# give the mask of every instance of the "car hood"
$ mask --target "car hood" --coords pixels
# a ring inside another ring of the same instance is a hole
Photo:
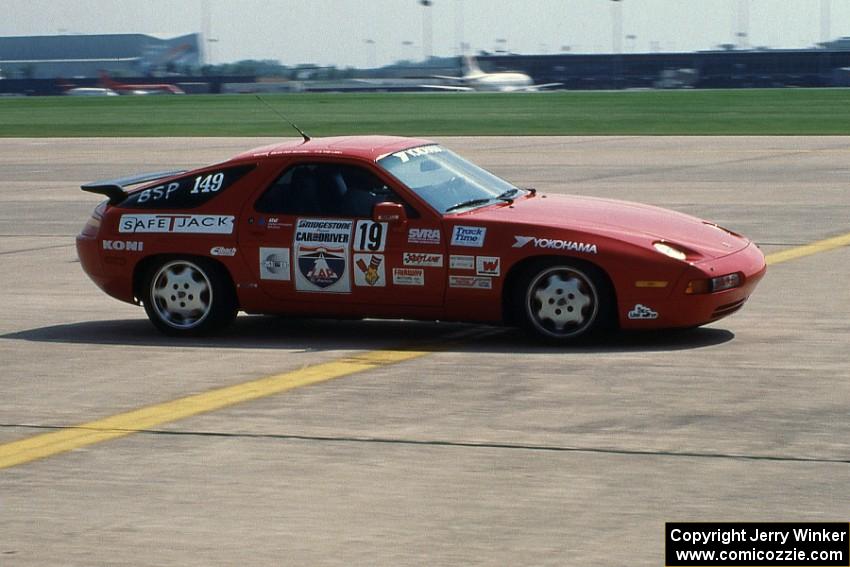
[[[498,217],[503,223],[508,215],[510,221],[522,224],[561,229],[586,231],[590,233],[606,233],[611,237],[633,241],[637,244],[649,245],[651,241],[661,240],[679,244],[698,252],[708,258],[718,258],[745,248],[750,243],[747,239],[699,218],[662,208],[631,202],[580,196],[550,194],[545,196],[540,195],[515,201],[513,208],[503,207],[480,210],[483,215]]]

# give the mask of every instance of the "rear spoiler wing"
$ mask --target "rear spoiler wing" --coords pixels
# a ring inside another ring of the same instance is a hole
[[[148,182],[171,177],[185,173],[185,170],[174,170],[142,174],[110,180],[97,181],[88,183],[81,186],[82,190],[87,192],[104,195],[108,198],[110,205],[116,205],[122,202],[128,196],[123,187],[135,185]]]

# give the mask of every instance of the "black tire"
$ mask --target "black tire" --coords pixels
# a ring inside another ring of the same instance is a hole
[[[538,261],[528,267],[520,277],[514,289],[512,303],[515,318],[528,331],[548,341],[556,343],[567,343],[580,340],[610,329],[614,325],[616,300],[608,279],[602,271],[590,264],[565,258],[551,258]]]
[[[201,258],[172,257],[153,264],[146,273],[143,284],[143,304],[150,321],[159,331],[171,336],[199,336],[214,333],[232,322],[237,312],[237,303],[231,281],[225,270],[214,262]]]

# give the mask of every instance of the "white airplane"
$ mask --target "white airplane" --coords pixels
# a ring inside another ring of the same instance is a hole
[[[560,83],[534,84],[532,78],[528,75],[520,72],[510,71],[487,73],[482,71],[474,57],[465,55],[462,60],[462,66],[463,76],[458,77],[452,76],[436,75],[432,77],[444,80],[459,83],[454,85],[421,85],[422,87],[440,90],[468,92],[476,91],[487,92],[536,92],[542,89],[563,85]]]

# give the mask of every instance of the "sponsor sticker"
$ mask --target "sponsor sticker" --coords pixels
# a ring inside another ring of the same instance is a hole
[[[164,200],[168,200],[172,194],[180,188],[180,184],[176,182],[172,182],[165,185],[161,185],[151,188],[149,188],[139,192],[136,198],[136,203],[141,204],[151,200],[155,201]]]
[[[278,230],[284,227],[291,227],[293,224],[284,222],[278,217],[269,217],[267,221],[261,220],[260,224],[263,224],[265,221],[269,230]]]
[[[416,286],[424,286],[424,269],[420,268],[393,268],[393,285]]]
[[[408,266],[435,267],[443,267],[443,255],[441,254],[409,252],[403,252],[403,265]]]
[[[484,289],[488,290],[492,289],[492,278],[487,277],[461,276],[451,275],[449,278],[449,287],[455,288]]]
[[[261,247],[259,251],[260,279],[267,280],[290,281],[290,248],[273,248]]]
[[[409,149],[393,153],[391,155],[399,159],[403,164],[409,161],[411,157],[416,157],[439,153],[444,151],[440,146],[434,145],[430,145],[428,146],[423,146]]]
[[[144,243],[140,241],[131,241],[109,240],[102,240],[102,246],[104,250],[113,251],[135,251],[139,252],[143,251]]]
[[[119,221],[119,233],[192,233],[215,234],[232,234],[234,227],[234,216],[220,215],[191,215],[169,214],[124,214]]]
[[[456,225],[453,229],[451,243],[451,245],[455,246],[476,247],[481,248],[484,244],[486,233],[486,228],[482,227],[473,227]]]
[[[353,220],[315,219],[298,219],[294,235],[295,275],[296,290],[303,291],[338,293],[350,293],[351,287],[348,266],[350,255],[350,245]]]
[[[408,242],[415,244],[440,244],[441,240],[440,231],[439,229],[413,228],[408,229]]]
[[[553,249],[558,250],[573,251],[591,254],[597,254],[597,245],[595,244],[555,239],[541,238],[526,236],[514,236],[515,242],[512,247],[515,248],[522,248],[531,242],[535,248]]]
[[[658,318],[658,313],[649,307],[641,304],[636,304],[633,309],[628,312],[628,319],[635,320],[650,320]]]
[[[478,256],[476,259],[476,274],[486,276],[500,276],[500,257]]]
[[[384,255],[380,254],[356,253],[353,255],[354,271],[354,285],[361,287],[385,287],[386,283]]]
[[[459,255],[450,255],[450,269],[469,270],[475,269],[475,256]]]
[[[232,257],[236,255],[237,248],[233,247],[229,247],[217,246],[210,249],[210,254],[213,256],[221,256]]]

